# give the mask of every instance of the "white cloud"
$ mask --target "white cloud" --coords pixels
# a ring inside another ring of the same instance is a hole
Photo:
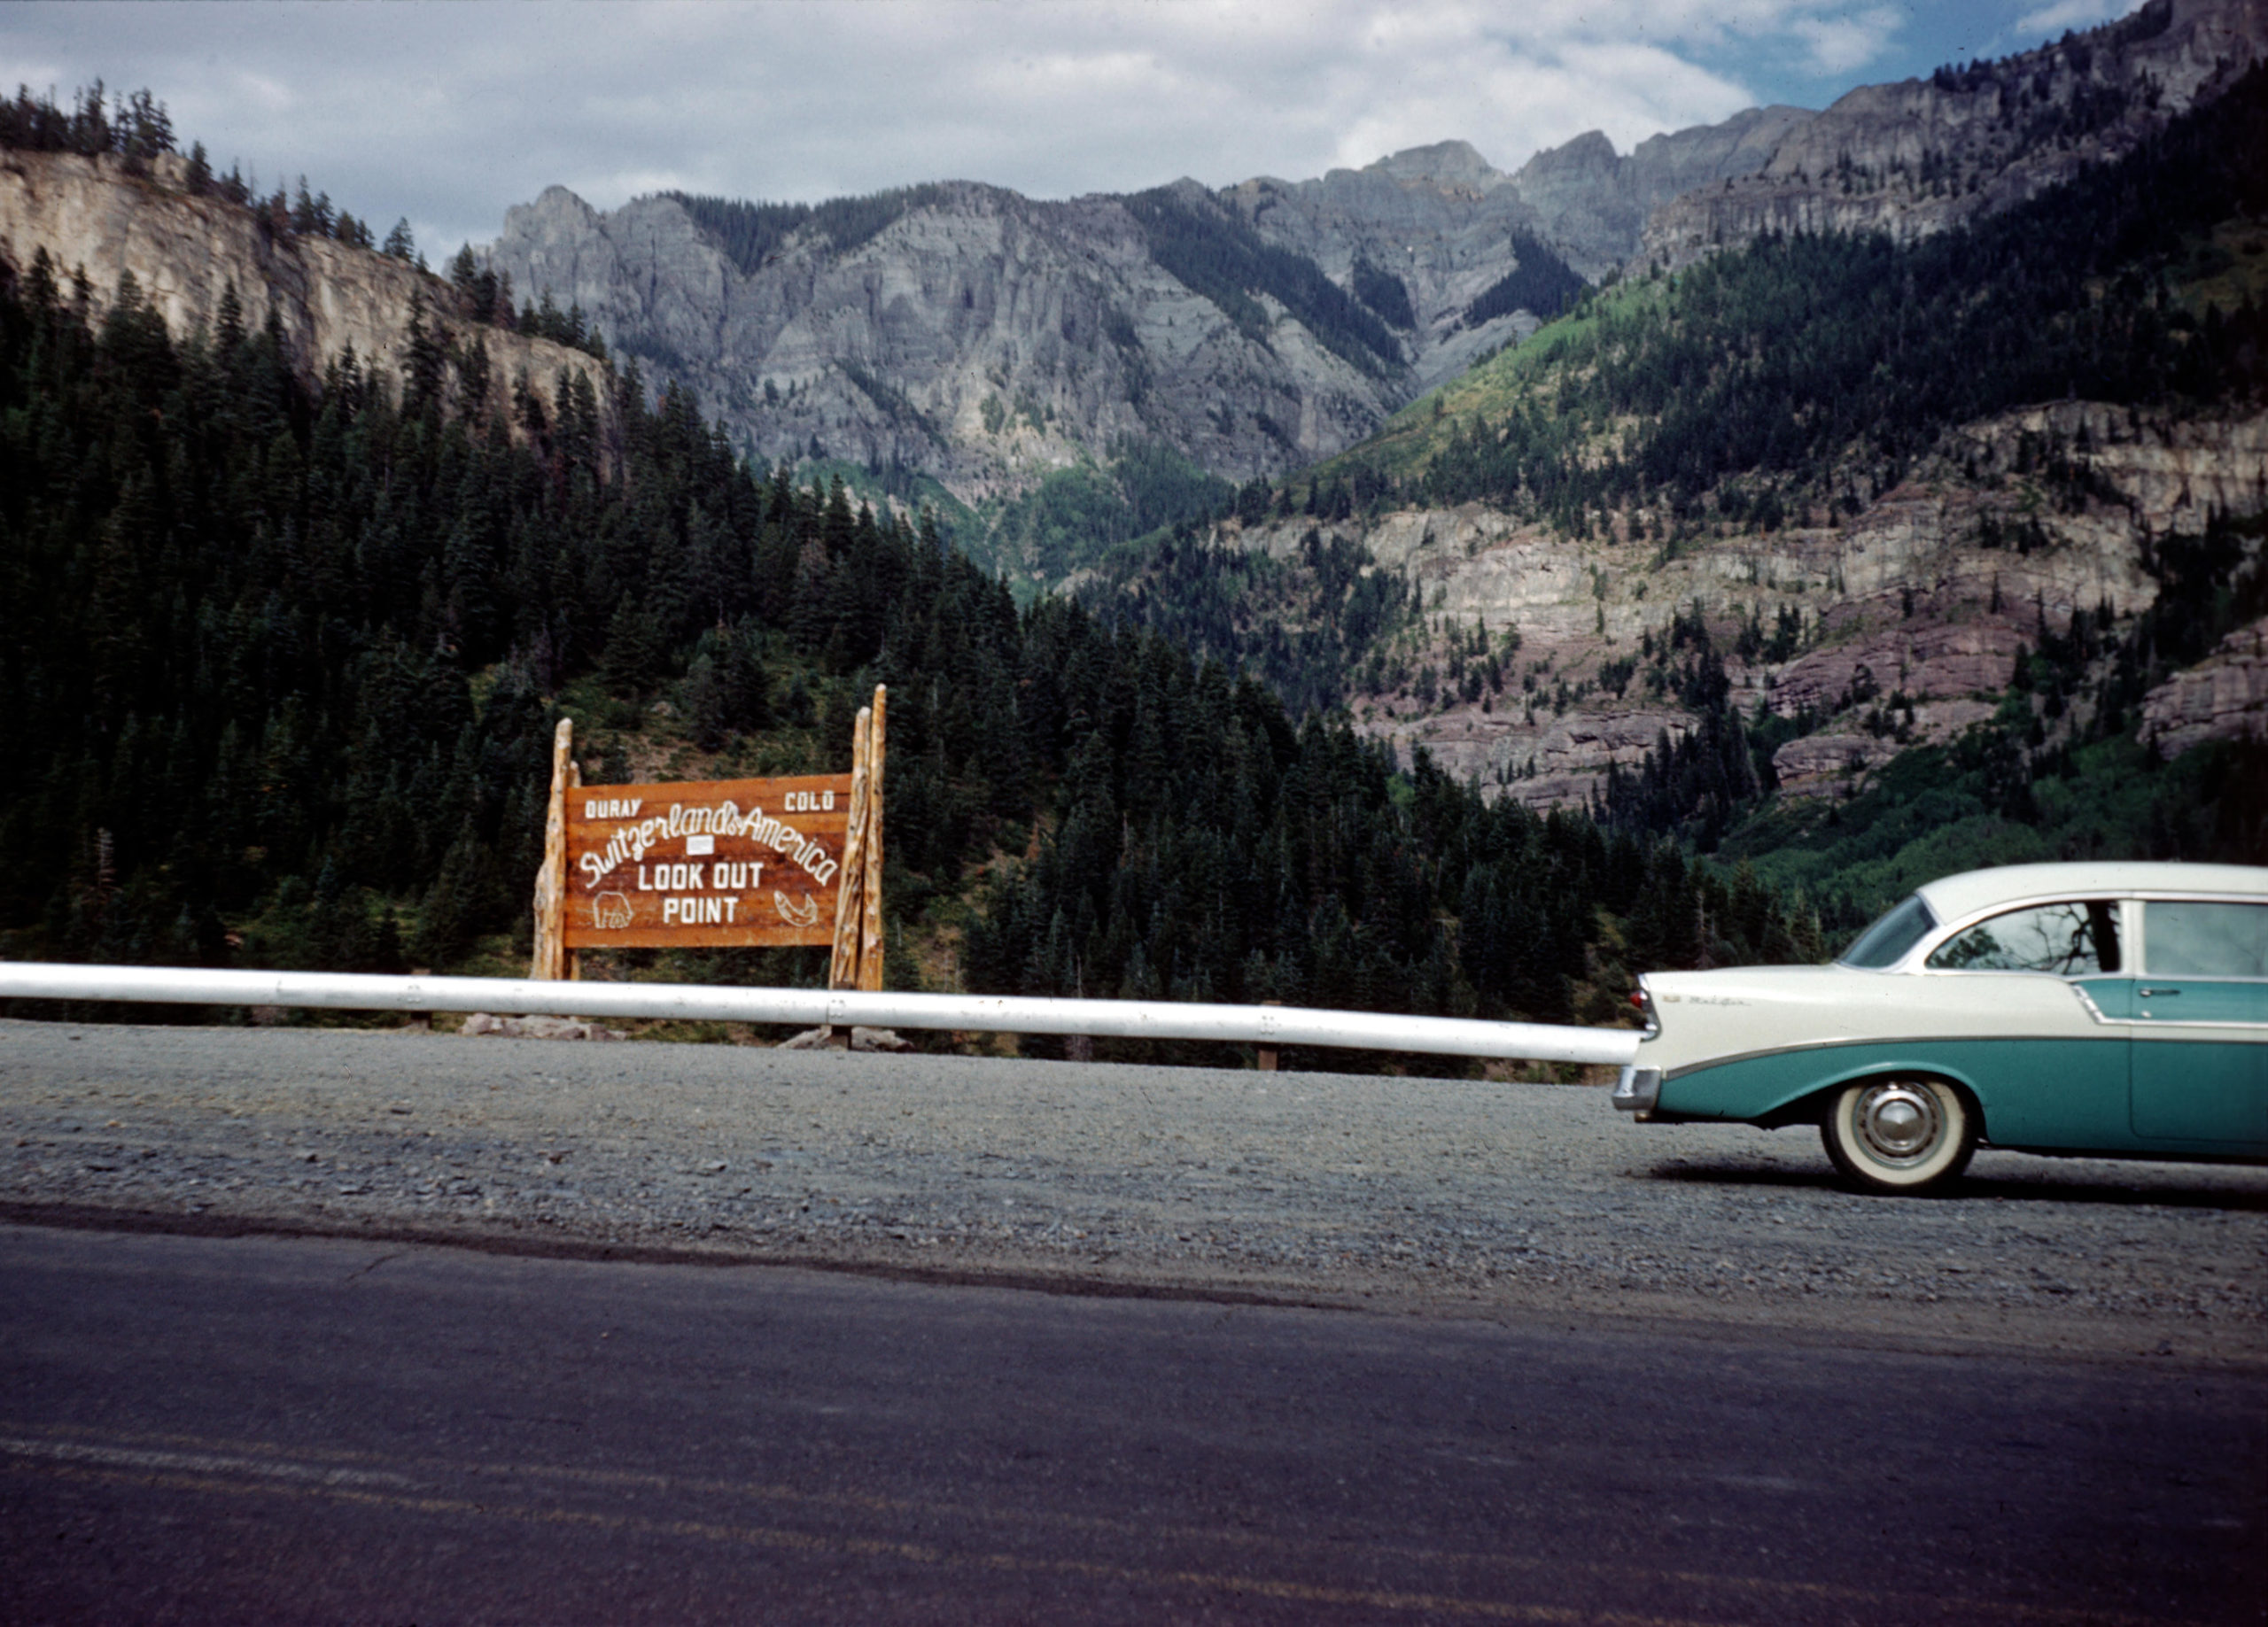
[[[2056,3],[2022,16],[2014,25],[2010,34],[2024,41],[2034,35],[2059,35],[2066,30],[2084,30],[2127,14],[2139,8],[2145,0],[2060,0]]]
[[[408,215],[431,252],[495,234],[506,207],[559,182],[605,208],[663,182],[734,196],[805,200],[944,177],[984,180],[1045,198],[1133,189],[1188,174],[1216,185],[1265,173],[1296,179],[1413,145],[1462,137],[1504,169],[1594,128],[1626,150],[1651,133],[1720,119],[1761,98],[1743,62],[1806,61],[1823,74],[1860,69],[1883,50],[1895,14],[1806,0],[1265,0],[1112,4],[1070,0],[780,0],[753,5],[645,3],[604,6],[316,4],[15,5],[0,8],[0,81],[148,86],[171,105],[178,131],[273,178],[303,173],[343,205],[381,223]]]
[[[1893,10],[1884,7],[1836,17],[1799,19],[1791,25],[1791,32],[1806,44],[1814,68],[1822,74],[1845,74],[1877,58],[1898,27],[1899,17]]]

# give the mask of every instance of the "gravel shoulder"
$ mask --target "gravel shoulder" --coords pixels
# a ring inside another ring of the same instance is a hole
[[[1837,1189],[1813,1132],[1629,1124],[1596,1089],[661,1044],[593,1044],[359,1030],[172,1028],[0,1022],[0,1218],[416,1238],[498,1248],[779,1261],[1113,1292],[1193,1294],[1462,1316],[1566,1313],[1773,1326],[1793,1336],[2268,1365],[2268,1169],[1980,1155],[1962,1188],[1945,1199],[1866,1198]]]

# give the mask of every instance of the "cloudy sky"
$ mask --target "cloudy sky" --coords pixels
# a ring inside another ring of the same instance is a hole
[[[1463,137],[1505,170],[1589,128],[1604,129],[1618,147],[1768,101],[1820,107],[1851,85],[1926,73],[1940,62],[2003,54],[2128,11],[2139,0],[1884,0],[1845,5],[1825,0],[760,0],[754,4],[263,4],[0,5],[0,84],[69,94],[98,78],[114,88],[147,88],[169,106],[183,144],[201,138],[222,170],[240,163],[266,186],[299,176],[380,229],[406,216],[429,253],[495,236],[506,208],[559,182],[603,208],[661,188],[778,200],[810,200],[930,179],[974,178],[1047,198],[1136,189],[1189,174],[1215,186],[1262,174],[1300,179],[1432,141]]]

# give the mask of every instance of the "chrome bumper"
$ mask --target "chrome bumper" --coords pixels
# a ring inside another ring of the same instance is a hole
[[[1612,1099],[1617,1110],[1643,1115],[1651,1112],[1657,1105],[1662,1078],[1661,1068],[1630,1065],[1622,1066]]]

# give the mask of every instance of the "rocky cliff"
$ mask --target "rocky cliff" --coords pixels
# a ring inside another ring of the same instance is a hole
[[[2020,203],[2069,178],[2087,163],[2124,154],[2179,112],[2217,95],[2268,52],[2268,0],[2153,0],[2122,21],[1997,62],[1943,70],[1930,79],[1862,87],[1781,134],[1766,161],[1745,174],[1693,189],[1658,208],[1645,224],[1637,260],[1677,269],[1719,247],[1772,231],[1881,231],[1905,242]]]
[[[1513,330],[1500,322],[1473,326],[1464,317],[1473,300],[1518,264],[1508,245],[1513,231],[1531,233],[1564,256],[1574,269],[1594,281],[1629,258],[1649,211],[1681,191],[1748,173],[1766,162],[1781,137],[1812,115],[1798,108],[1750,109],[1724,122],[1653,137],[1619,156],[1604,134],[1594,131],[1534,156],[1514,174],[1496,170],[1469,143],[1450,141],[1398,153],[1365,167],[1295,183],[1261,177],[1226,190],[1221,197],[1266,236],[1311,259],[1335,282],[1352,288],[1359,262],[1385,270],[1401,279],[1417,320],[1411,335],[1414,382],[1421,388],[1463,369],[1473,356],[1501,343]]]
[[[2020,650],[2107,604],[2120,616],[2148,608],[2158,589],[2144,562],[2153,538],[2268,510],[2268,415],[2175,420],[2078,401],[2005,414],[1949,436],[1946,452],[1853,515],[1764,532],[1732,531],[1672,560],[1624,533],[1581,543],[1480,507],[1402,512],[1318,529],[1365,545],[1379,569],[1402,575],[1417,591],[1425,625],[1391,655],[1386,693],[1355,701],[1358,725],[1371,735],[1427,748],[1445,767],[1537,806],[1588,800],[1613,763],[1627,764],[1696,724],[1674,691],[1683,655],[1671,654],[1674,619],[1697,618],[1721,654],[1741,710],[1805,718],[1810,731],[1782,747],[1775,765],[1788,791],[1835,793],[1911,741],[1948,739],[1991,715]],[[2268,677],[2255,628],[2149,701],[2149,724],[2170,754],[2198,740],[2262,729]],[[1462,697],[1454,677],[1481,626],[1497,648],[1507,630],[1521,638],[1502,686]],[[1243,546],[1294,558],[1311,520],[1227,530]],[[2040,473],[2048,447],[2070,461],[2060,485]],[[1780,652],[1759,647],[1783,624],[1796,630]],[[1759,635],[1743,654],[1743,630]]]
[[[1651,137],[1619,157],[1605,136],[1595,131],[1531,158],[1511,178],[1511,188],[1548,226],[1549,234],[1576,267],[1593,279],[1625,263],[1635,252],[1651,212],[1682,194],[1748,176],[1764,167],[1782,143],[1816,115],[1806,110],[1778,105],[1741,112],[1724,122]]]
[[[136,174],[119,158],[0,149],[0,256],[19,275],[43,249],[64,283],[83,273],[93,307],[105,310],[128,274],[178,337],[216,322],[225,291],[234,289],[247,328],[261,328],[273,317],[300,370],[311,380],[350,348],[364,368],[399,378],[406,366],[413,303],[441,335],[486,345],[492,381],[505,390],[521,377],[554,401],[571,373],[587,375],[606,414],[614,411],[602,366],[586,354],[551,342],[471,323],[454,288],[404,261],[322,237],[277,234],[245,206],[190,191],[179,155],[162,154],[146,173]]]
[[[1239,479],[1299,467],[1350,446],[1418,394],[1536,325],[1526,310],[1472,322],[1471,303],[1517,266],[1515,231],[1564,248],[1573,265],[1594,277],[1632,252],[1647,208],[1682,187],[1746,173],[1806,114],[1778,107],[1649,141],[1624,158],[1593,134],[1505,174],[1464,142],[1442,143],[1301,183],[1259,178],[1215,193],[1185,181],[1165,192],[1187,218],[1247,229],[1262,244],[1296,257],[1355,300],[1397,281],[1405,305],[1383,298],[1392,353],[1371,366],[1258,287],[1262,322],[1242,321],[1169,272],[1128,199],[1100,196],[1055,203],[963,182],[929,187],[877,233],[842,246],[817,222],[791,234],[756,266],[742,266],[676,199],[653,196],[602,213],[561,187],[512,210],[485,259],[524,291],[579,304],[616,348],[689,385],[746,452],[765,460],[819,453],[926,470],[972,501],[1135,438],[1164,441],[1211,471]]]
[[[2170,678],[2144,699],[2142,736],[2169,757],[2211,740],[2268,740],[2268,617],[2231,632],[2205,661]]]
[[[955,182],[857,245],[840,250],[819,229],[795,235],[752,272],[735,265],[676,200],[650,197],[603,214],[560,187],[511,212],[486,260],[524,290],[580,303],[616,348],[691,386],[745,451],[764,460],[817,453],[920,468],[971,500],[1131,437],[1163,438],[1208,468],[1241,476],[1302,462],[1358,439],[1398,400],[1394,381],[1370,376],[1327,349],[1278,306],[1268,310],[1266,331],[1254,336],[1155,264],[1137,222],[1115,198],[1041,204],[998,189]]]

